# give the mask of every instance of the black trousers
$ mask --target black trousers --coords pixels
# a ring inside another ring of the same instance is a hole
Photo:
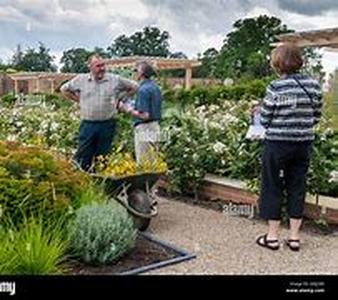
[[[266,220],[280,220],[284,195],[286,194],[288,216],[295,219],[299,219],[303,217],[304,204],[306,193],[306,177],[309,165],[312,148],[312,142],[265,141],[263,146],[262,165],[262,182],[260,198],[260,217]]]

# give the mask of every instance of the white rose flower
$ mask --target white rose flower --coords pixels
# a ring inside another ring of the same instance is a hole
[[[218,141],[213,145],[213,148],[214,152],[218,154],[222,154],[226,149],[226,146],[222,143]]]

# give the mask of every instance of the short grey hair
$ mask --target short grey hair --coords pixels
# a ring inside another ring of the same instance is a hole
[[[103,59],[99,54],[93,53],[95,54],[91,54],[88,59],[87,62],[88,64],[92,64],[90,63],[95,59],[99,60],[103,60]]]
[[[146,78],[149,79],[154,76],[157,76],[157,73],[153,66],[150,63],[146,61],[141,61],[136,64],[137,68],[141,68],[142,75]]]

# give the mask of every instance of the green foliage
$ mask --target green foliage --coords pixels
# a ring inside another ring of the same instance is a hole
[[[88,64],[88,60],[91,55],[96,54],[102,57],[103,58],[107,58],[109,57],[107,52],[103,49],[98,47],[95,47],[92,51],[82,48],[73,48],[63,52],[63,56],[61,58],[60,63],[63,65],[61,69],[61,72],[68,73],[85,73],[89,72]]]
[[[222,79],[231,78],[237,81],[243,78],[252,79],[263,78],[275,74],[270,65],[270,55],[273,48],[272,44],[276,41],[276,36],[285,33],[293,32],[277,18],[264,15],[256,17],[237,20],[233,25],[233,31],[227,34],[226,38],[220,51],[213,48],[208,49],[198,58],[203,64],[195,72],[195,77],[214,77]],[[320,54],[312,48],[309,48],[304,51],[305,62],[304,70],[313,75],[319,79],[323,79],[323,68]]]
[[[64,270],[63,263],[66,257],[66,253],[68,245],[64,238],[63,222],[49,222],[47,226],[41,218],[32,218],[30,219],[25,219],[24,223],[19,227],[11,227],[6,229],[0,228],[0,274],[9,275],[44,275],[59,274]]]
[[[303,52],[304,62],[303,71],[315,78],[322,83],[324,83],[325,74],[323,65],[322,64],[322,56],[317,50],[317,49],[310,47],[306,48],[304,48]]]
[[[217,105],[188,106],[185,112],[180,114],[169,115],[164,122],[164,130],[169,138],[165,142],[163,146],[169,170],[168,174],[172,189],[177,192],[190,193],[197,190],[206,173],[210,173],[246,181],[252,191],[259,192],[261,165],[261,143],[249,141],[245,137],[250,122],[250,103],[244,99],[240,101],[226,101]],[[308,177],[308,191],[314,194],[321,194],[336,197],[338,196],[338,184],[330,181],[331,172],[338,169],[338,134],[328,127],[327,121],[324,117],[316,132],[315,146]]]
[[[337,72],[336,70],[335,75],[331,76],[331,92],[329,92],[326,96],[324,103],[324,107],[325,111],[328,116],[330,124],[329,125],[336,130],[338,130],[338,70]]]
[[[9,93],[1,97],[1,104],[6,107],[12,107],[15,103],[17,99],[17,98],[14,93]]]
[[[89,70],[87,64],[88,58],[89,58],[91,54],[92,53],[83,48],[74,48],[63,52],[63,56],[61,58],[60,63],[64,65],[61,69],[61,72],[68,73],[87,73]]]
[[[47,147],[65,154],[73,154],[76,147],[76,137],[79,127],[80,121],[77,109],[72,103],[54,94],[39,94],[35,95],[28,95],[23,99],[22,103],[11,107],[0,108],[0,139],[7,140],[13,140],[27,144]]]
[[[87,185],[85,189],[81,190],[83,191],[77,195],[73,201],[73,206],[77,208],[94,203],[104,203],[108,201],[109,197],[106,193],[105,191],[105,187],[103,183],[92,181]]]
[[[98,265],[110,264],[122,256],[133,247],[136,236],[136,232],[133,226],[133,222],[124,209],[116,203],[112,204],[95,204],[88,206],[84,206],[78,210],[75,220],[71,224],[69,231],[71,246],[75,256],[87,263]]]
[[[271,17],[264,15],[258,16],[260,17],[237,20],[233,25],[234,30],[228,34],[218,57],[218,62],[216,71],[217,77],[224,78],[231,78],[235,79],[247,76],[251,78],[259,78],[271,75],[273,72],[269,64],[269,59],[272,48],[271,44],[276,41],[275,39],[277,35],[284,33],[290,32],[286,25],[282,24],[281,20],[275,17]]]
[[[50,55],[50,49],[46,48],[44,44],[40,42],[37,50],[33,48],[29,48],[23,53],[19,45],[17,51],[14,55],[12,59],[14,68],[20,70],[24,71],[37,72],[56,72],[57,68],[53,63],[54,57]]]
[[[156,27],[145,27],[142,31],[138,31],[130,36],[122,35],[116,38],[113,43],[109,48],[108,46],[108,51],[110,56],[130,56],[134,55],[147,56],[151,56],[168,57],[170,53],[168,39],[169,41],[169,33],[166,31],[162,31]]]
[[[201,56],[200,54],[199,60],[201,61],[202,65],[195,70],[194,71],[194,77],[198,78],[217,77],[217,73],[216,73],[218,61],[219,53],[215,48],[208,48]]]
[[[21,146],[17,143],[5,142],[0,142],[0,202],[2,213],[2,217],[1,221],[10,219],[16,224],[21,223],[24,216],[29,216],[38,214],[42,214],[48,218],[54,215],[62,215],[77,208],[73,202],[83,191],[90,181],[87,175],[74,169],[70,163],[50,152],[48,152],[37,147],[25,147]]]
[[[268,82],[267,78],[263,80],[255,80],[248,82],[248,81],[238,84],[230,86],[217,85],[208,87],[196,86],[189,90],[184,89],[180,89],[174,90],[167,87],[163,91],[163,97],[165,101],[171,101],[179,104],[184,107],[190,104],[197,106],[212,104],[221,104],[227,100],[233,100],[237,101],[244,100],[255,100],[262,99],[265,95],[266,87]]]
[[[308,176],[308,187],[310,192],[315,195],[321,194],[324,195],[338,197],[338,183],[330,182],[331,172],[338,169],[338,133],[326,127],[323,122],[321,130],[317,132],[314,146],[314,150],[312,154],[312,158],[311,165]]]

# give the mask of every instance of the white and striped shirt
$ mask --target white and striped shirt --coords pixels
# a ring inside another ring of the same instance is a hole
[[[267,88],[267,92],[262,104],[261,111],[261,124],[267,129],[266,134],[266,139],[276,141],[293,141],[298,142],[314,140],[314,126],[320,121],[322,105],[322,92],[321,87],[318,81],[306,75],[294,74],[278,80],[271,82]]]

